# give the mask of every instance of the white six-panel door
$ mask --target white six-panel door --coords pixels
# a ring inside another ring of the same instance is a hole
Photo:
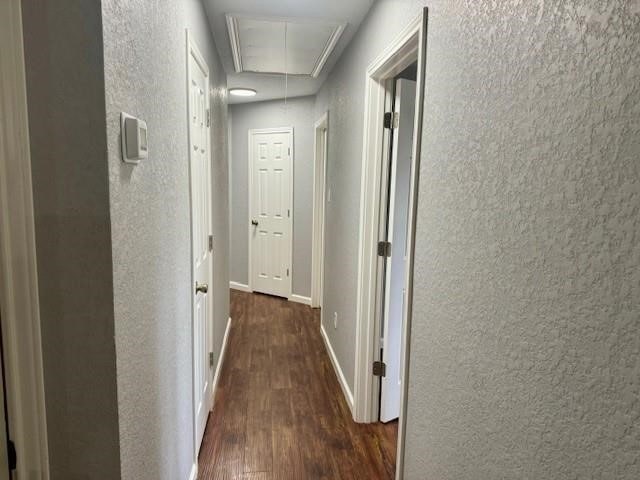
[[[211,291],[212,253],[210,248],[209,237],[211,233],[211,185],[210,130],[208,117],[209,101],[209,75],[207,66],[194,44],[189,40],[189,58],[188,95],[190,166],[193,281],[192,289],[193,301],[193,323],[192,327],[193,343],[194,415],[195,444],[197,453],[202,440],[212,397],[211,386],[211,372],[208,358],[211,344],[211,303],[212,295]]]
[[[387,259],[386,269],[384,307],[383,355],[386,366],[386,374],[381,381],[381,392],[380,421],[387,422],[399,417],[402,379],[401,377],[402,337],[406,290],[405,279],[407,264],[407,238],[412,147],[413,143],[413,126],[415,113],[416,81],[401,79],[396,82],[395,110],[399,115],[399,122],[393,138],[387,239],[391,244],[391,256]]]
[[[292,217],[292,153],[293,128],[264,130],[250,130],[249,135],[250,195],[249,242],[250,286],[253,291],[285,297],[291,296]]]

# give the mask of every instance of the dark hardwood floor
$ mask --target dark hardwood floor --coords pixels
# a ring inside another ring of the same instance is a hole
[[[234,480],[281,480],[344,479],[381,480],[394,478],[397,423],[364,425],[353,422],[348,406],[345,401],[319,331],[319,312],[306,306],[267,296],[233,291],[231,295],[232,326],[213,411],[209,418],[199,458],[199,480],[223,479]]]

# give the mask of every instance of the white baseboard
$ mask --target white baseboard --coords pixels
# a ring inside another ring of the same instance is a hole
[[[248,285],[247,285],[232,281],[230,281],[230,289],[232,289],[240,291],[247,292],[251,293],[252,290],[250,289]]]
[[[289,297],[289,301],[290,301],[303,304],[310,306],[311,304],[311,298],[309,297],[305,297],[300,295],[294,294],[293,294]]]
[[[192,468],[189,476],[189,480],[196,480],[197,478],[198,467],[197,463],[192,464]]]
[[[212,393],[211,410],[213,410],[215,395],[217,388],[225,355],[227,345],[231,326],[231,317],[229,317],[225,332],[221,349],[213,380],[212,389]]]
[[[333,366],[340,385],[346,400],[351,412],[353,413],[354,400],[353,395],[349,388],[348,384],[340,366],[334,351],[332,347],[323,325],[321,323],[321,334],[323,339],[329,356]]]

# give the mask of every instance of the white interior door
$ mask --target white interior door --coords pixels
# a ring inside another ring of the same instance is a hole
[[[399,116],[399,121],[393,137],[389,199],[388,240],[391,244],[391,254],[387,261],[385,272],[385,288],[383,334],[383,359],[386,365],[386,372],[381,381],[380,421],[387,422],[399,417],[401,396],[401,383],[402,334],[406,292],[405,283],[407,252],[407,236],[411,162],[416,93],[416,82],[404,79],[396,80],[396,93],[394,109]]]
[[[211,228],[211,185],[209,107],[209,87],[208,68],[194,44],[189,41],[189,77],[188,81],[191,202],[193,291],[193,354],[195,446],[199,450],[207,420],[211,400],[211,369],[208,359],[211,342],[211,314],[212,310],[210,289],[211,285],[212,255],[210,242]]]
[[[292,149],[293,131],[289,128],[280,130],[250,132],[250,221],[250,245],[251,287],[253,291],[285,297],[291,296],[292,217]]]

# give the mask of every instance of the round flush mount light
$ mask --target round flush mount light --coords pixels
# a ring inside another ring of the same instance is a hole
[[[230,94],[235,96],[248,97],[255,96],[257,93],[257,91],[253,89],[247,88],[232,88],[228,90]]]

